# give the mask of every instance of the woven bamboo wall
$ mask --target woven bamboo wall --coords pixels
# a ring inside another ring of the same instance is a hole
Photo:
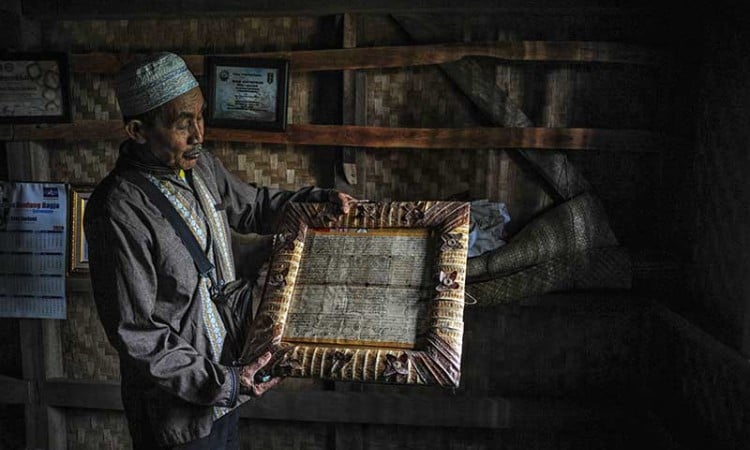
[[[119,143],[115,141],[49,141],[44,144],[50,155],[50,173],[55,181],[68,182],[74,184],[95,184],[105,176],[114,166],[117,156]]]
[[[662,129],[665,120],[663,106],[672,93],[663,83],[665,78],[658,69],[616,65],[500,64],[480,60],[478,76],[493,79],[498,88],[507,91],[510,99],[537,126]],[[365,150],[358,154],[358,178],[361,182],[354,191],[364,198],[402,200],[419,198],[444,199],[457,194],[466,194],[470,199],[486,198],[507,203],[513,220],[509,230],[514,231],[551,203],[534,174],[524,171],[506,151],[488,150],[450,150],[425,152],[401,150]],[[558,39],[621,40],[639,42],[650,32],[650,17],[642,18],[638,30],[628,27],[629,17],[520,17],[515,18],[432,15],[427,19],[423,16],[366,16],[360,23],[359,45],[402,45],[417,42],[448,42],[531,39],[552,40]],[[427,127],[465,127],[486,124],[464,95],[457,91],[437,67],[368,71],[366,75],[366,124],[377,126]],[[618,236],[624,243],[646,248],[656,240],[653,225],[657,212],[650,192],[655,188],[661,165],[659,155],[580,153],[572,156],[593,184],[594,191],[604,202]],[[409,35],[400,25],[408,28],[427,29],[432,35],[430,39]]]
[[[67,443],[69,449],[126,450],[132,448],[126,422],[123,414],[119,412],[103,411],[92,412],[88,410],[79,410],[71,409],[66,411]]]
[[[69,292],[67,302],[68,319],[61,322],[61,329],[64,373],[66,377],[76,379],[119,380],[119,361],[116,353],[107,340],[104,330],[99,321],[94,303],[90,293],[84,292]]]
[[[213,145],[212,150],[231,171],[243,180],[274,188],[289,189],[298,189],[303,186],[320,184],[315,174],[325,170],[321,165],[321,161],[331,157],[331,150],[325,149],[301,149],[290,146],[263,144],[245,144],[218,142]]]

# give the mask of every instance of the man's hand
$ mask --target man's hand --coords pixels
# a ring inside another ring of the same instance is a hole
[[[348,214],[350,210],[352,204],[356,202],[355,198],[345,193],[336,190],[332,190],[329,196],[329,201],[335,205],[338,206],[339,210],[342,214]]]
[[[256,373],[262,370],[272,357],[271,353],[269,352],[260,357],[250,364],[246,366],[241,367],[239,371],[240,387],[240,393],[250,395],[254,397],[259,397],[282,381],[282,377],[272,378],[266,382],[256,382],[255,377]]]

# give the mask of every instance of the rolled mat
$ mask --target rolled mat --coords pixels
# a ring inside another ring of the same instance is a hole
[[[468,260],[466,293],[481,305],[508,303],[517,298],[563,290],[605,288],[630,289],[633,271],[627,250],[618,246],[618,242],[608,224],[606,214],[600,202],[589,193],[584,193],[546,212],[527,225],[505,246],[495,251]]]

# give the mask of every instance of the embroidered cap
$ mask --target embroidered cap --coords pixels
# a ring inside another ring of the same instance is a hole
[[[115,80],[115,91],[122,114],[127,117],[142,114],[166,103],[173,99],[198,86],[198,82],[188,69],[184,59],[168,51],[149,55],[130,62],[121,69]]]

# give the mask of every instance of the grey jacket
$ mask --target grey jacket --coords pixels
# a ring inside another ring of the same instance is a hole
[[[199,274],[187,250],[165,218],[137,187],[119,176],[124,170],[139,170],[169,181],[193,198],[191,187],[177,176],[173,170],[160,166],[147,155],[137,155],[127,141],[123,146],[115,169],[98,185],[88,201],[84,217],[94,297],[100,319],[110,341],[120,356],[122,396],[131,434],[140,433],[139,427],[150,427],[158,445],[173,445],[205,437],[211,430],[214,406],[235,407],[240,402],[237,369],[215,363],[208,358],[210,342],[204,332],[201,305],[196,299]],[[217,158],[205,152],[200,158],[194,171],[206,182],[216,202],[215,209],[220,210],[227,237],[231,228],[239,232],[271,233],[284,205],[290,201],[326,201],[331,191],[310,188],[289,192],[256,187],[242,182],[226,170]]]

